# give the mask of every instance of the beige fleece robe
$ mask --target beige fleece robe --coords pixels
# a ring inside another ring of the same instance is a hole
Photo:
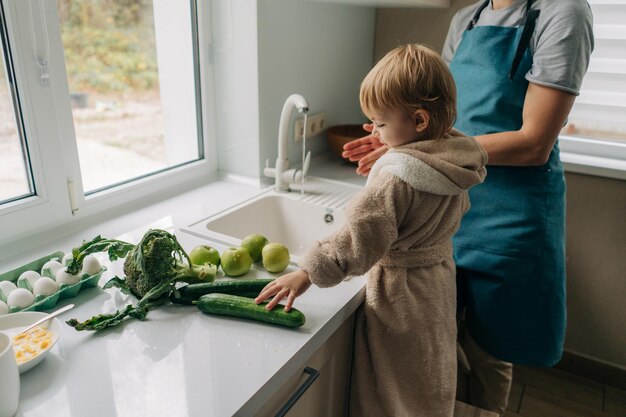
[[[333,235],[316,243],[305,255],[300,267],[307,272],[312,282],[320,287],[330,287],[338,284],[346,277],[367,274],[365,302],[357,312],[354,358],[352,367],[350,415],[357,417],[449,417],[453,415],[456,385],[456,283],[451,238],[459,226],[461,217],[469,208],[468,188],[485,180],[487,155],[476,141],[453,130],[450,135],[440,139],[415,142],[391,149],[375,163],[365,186],[348,204],[346,224]]]

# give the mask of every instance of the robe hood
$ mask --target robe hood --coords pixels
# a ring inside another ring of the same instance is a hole
[[[368,184],[381,173],[387,173],[398,177],[413,187],[415,190],[440,195],[456,195],[466,191],[471,187],[484,181],[486,174],[487,153],[474,138],[466,136],[454,129],[443,138],[413,142],[393,148],[379,158],[372,168],[367,180]]]

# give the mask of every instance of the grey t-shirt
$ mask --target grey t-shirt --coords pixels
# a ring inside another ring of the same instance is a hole
[[[533,64],[525,77],[529,82],[557,89],[578,95],[582,81],[588,67],[590,55],[594,46],[593,27],[593,18],[591,10],[586,0],[536,0],[531,9],[539,9],[540,13],[529,46],[533,59]],[[493,11],[490,4],[482,12],[475,26],[492,26],[519,27],[525,22],[526,0],[515,0],[511,6]],[[464,33],[475,12],[485,0],[481,0],[476,3],[459,10],[452,19],[442,53],[443,58],[449,65]]]

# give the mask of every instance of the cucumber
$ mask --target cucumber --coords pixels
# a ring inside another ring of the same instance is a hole
[[[170,301],[174,303],[191,305],[199,299],[202,295],[214,293],[230,294],[248,297],[256,297],[265,286],[274,279],[247,279],[245,280],[220,280],[208,283],[191,284],[180,288],[172,292],[170,296]]]
[[[274,309],[270,311],[265,308],[266,303],[258,304],[253,299],[234,295],[214,293],[203,295],[198,299],[197,305],[200,310],[205,313],[221,315],[250,319],[293,328],[302,326],[305,322],[305,317],[303,313],[293,307],[289,312],[284,312],[284,306],[279,304]]]

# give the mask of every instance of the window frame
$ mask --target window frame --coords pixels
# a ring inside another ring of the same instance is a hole
[[[19,101],[23,128],[32,171],[33,185],[36,195],[0,205],[0,249],[37,234],[43,239],[59,235],[63,227],[74,223],[84,225],[94,224],[102,218],[125,209],[142,207],[151,202],[186,191],[191,187],[211,181],[217,169],[215,130],[213,70],[208,51],[211,40],[209,7],[200,1],[190,0],[192,15],[192,34],[195,30],[194,61],[198,123],[198,139],[202,145],[199,159],[187,162],[86,195],[83,190],[75,133],[56,0],[0,0],[7,38]],[[42,86],[39,81],[41,73],[35,57],[35,45],[42,45],[44,38],[34,41],[32,37],[43,33],[34,30],[30,20],[41,10],[45,16],[45,23],[48,33],[49,86]]]
[[[2,1],[3,21],[3,28],[7,37],[8,48],[11,52],[9,75],[13,83],[12,88],[17,94],[14,105],[19,107],[18,123],[24,136],[22,140],[27,147],[35,195],[8,203],[0,209],[0,227],[3,231],[2,238],[18,234],[23,225],[31,225],[25,229],[41,227],[46,223],[46,217],[52,221],[58,221],[64,217],[69,205],[62,195],[64,170],[54,169],[54,161],[63,161],[59,143],[58,124],[53,112],[45,111],[54,107],[53,97],[55,82],[48,87],[44,87],[39,84],[39,73],[36,69],[34,59],[30,21],[25,25],[23,20],[25,16],[28,2]],[[39,132],[46,132],[45,140],[36,140],[44,135]],[[31,59],[26,58],[28,51],[32,53]]]

